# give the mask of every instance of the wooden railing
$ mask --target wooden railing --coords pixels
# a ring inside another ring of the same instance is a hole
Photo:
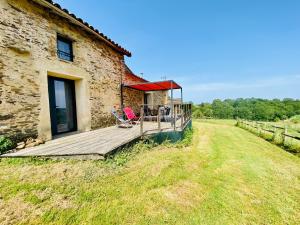
[[[146,131],[150,131],[145,129],[145,121],[156,123],[155,130],[159,131],[159,132],[165,129],[173,129],[174,131],[179,128],[179,129],[183,130],[187,124],[191,120],[192,114],[192,103],[184,103],[182,104],[174,104],[173,107],[169,105],[153,105],[145,104],[141,106],[140,115],[141,119],[140,120],[140,134],[143,135]],[[166,126],[167,123],[170,126]]]
[[[289,127],[285,126],[284,127],[267,123],[252,121],[238,120],[237,122],[237,126],[247,130],[257,135],[258,136],[263,138],[270,142],[279,146],[288,151],[296,155],[300,156],[300,132]]]
[[[300,140],[300,134],[299,131],[294,131],[298,133],[299,133],[299,136],[293,135],[288,132],[288,128],[287,126],[283,127],[274,125],[267,125],[266,123],[254,121],[238,120],[238,123],[243,124],[241,125],[249,126],[258,130],[259,131],[265,131],[273,134],[274,136],[278,131],[279,130],[282,136],[292,138],[298,140]]]

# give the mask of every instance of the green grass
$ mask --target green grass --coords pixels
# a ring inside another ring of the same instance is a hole
[[[236,124],[237,126],[247,130],[258,136],[265,139],[266,140],[281,147],[287,151],[292,153],[300,157],[300,140],[297,140],[296,137],[300,137],[300,133],[296,130],[290,125],[289,126],[287,122],[267,122],[263,123],[251,122],[247,125],[244,123],[238,121]],[[292,135],[294,137],[283,137],[285,130],[276,128],[276,129],[272,126],[270,125],[277,125],[277,127],[287,127],[287,133],[288,135]],[[274,132],[276,133],[268,131],[268,129],[272,131],[276,131]],[[248,125],[251,124],[253,125]]]
[[[296,124],[300,124],[300,115],[296,115],[292,117],[289,119],[290,122]]]
[[[132,149],[133,153],[121,153],[117,157],[106,162],[84,161],[60,161],[28,159],[8,160],[0,160],[0,218],[1,224],[297,224],[300,220],[300,159],[242,129],[235,127],[231,122],[215,121],[208,121],[194,122],[195,131],[191,146],[184,144],[174,146],[170,144],[149,147],[137,146]]]

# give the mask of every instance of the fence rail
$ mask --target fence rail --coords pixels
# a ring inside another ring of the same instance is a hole
[[[293,139],[300,140],[300,137],[298,136],[293,135],[288,133],[288,131],[287,127],[283,127],[274,125],[268,125],[273,128],[275,129],[271,129],[267,127],[266,123],[254,121],[238,120],[238,123],[258,129],[260,129],[260,130],[272,133],[274,136],[278,130],[276,129],[281,130],[281,135],[285,137],[288,137]],[[294,131],[298,133],[300,132],[298,131]]]

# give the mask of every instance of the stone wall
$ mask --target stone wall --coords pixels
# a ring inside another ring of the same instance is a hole
[[[141,105],[144,104],[144,92],[124,87],[123,90],[123,101],[124,107],[127,107],[128,106],[132,108],[136,114],[139,114],[140,112]],[[126,73],[124,77],[123,78],[123,84],[129,85],[134,84],[146,82],[145,80],[141,78],[136,76],[129,73]]]
[[[148,98],[148,104],[150,108],[154,107],[155,108],[159,105],[167,105],[168,103],[168,91],[154,91],[152,92],[147,92]]]
[[[54,70],[59,74],[76,75],[86,82],[88,90],[84,100],[87,104],[80,107],[86,107],[88,118],[81,118],[89,121],[89,126],[93,129],[110,125],[114,123],[110,113],[112,106],[120,104],[120,82],[121,76],[124,72],[123,55],[115,51],[105,43],[72,24],[39,5],[28,0],[0,0],[0,118],[0,134],[31,136],[43,135],[43,123],[48,124],[50,119],[44,106],[49,103],[40,101],[48,101],[47,97],[40,97],[47,95],[46,91],[47,83],[45,78],[48,72]],[[56,39],[58,33],[66,36],[73,40],[74,62],[67,62],[59,60],[56,54]]]
[[[155,91],[157,92],[152,92],[153,104],[154,105],[165,105],[167,104],[168,96],[168,91]]]
[[[144,104],[144,92],[142,91],[132,89],[128,88],[124,87],[126,88],[123,88],[123,101],[124,107],[131,107],[137,115],[138,114],[140,113],[141,105]]]

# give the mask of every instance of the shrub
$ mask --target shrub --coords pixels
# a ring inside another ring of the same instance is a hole
[[[274,122],[278,122],[282,120],[278,117],[275,117]]]
[[[273,139],[274,135],[270,133],[266,132],[261,131],[263,132],[260,133],[260,137],[268,141],[273,141]]]
[[[119,151],[115,154],[111,155],[106,159],[106,163],[111,166],[114,167],[118,167],[123,166],[137,155],[140,153],[144,152],[149,151],[158,146],[160,144],[154,142],[154,140],[150,139],[145,139],[147,140],[140,141],[132,145],[129,144],[127,147],[125,147]],[[183,139],[182,140],[175,143],[172,143],[168,140],[164,141],[160,146],[162,146],[168,148],[181,148],[190,146],[192,143],[193,135],[194,131],[191,127],[190,129],[186,129],[183,135]]]
[[[2,154],[9,150],[13,149],[14,147],[14,143],[8,138],[4,136],[0,136],[0,154]]]
[[[297,116],[294,116],[291,118],[290,119],[291,122],[296,124],[300,123],[300,115],[295,115]]]
[[[284,139],[283,134],[282,136],[282,131],[280,130],[276,130],[276,131],[273,138],[273,142],[277,145],[283,145]]]
[[[106,159],[106,163],[111,165],[114,167],[123,166],[130,160],[140,153],[151,150],[153,148],[156,146],[157,146],[157,144],[150,140],[142,140],[144,141],[139,141],[139,142],[132,145],[129,144],[127,147],[125,147],[119,151],[115,154],[111,155]]]
[[[198,109],[196,110],[192,113],[193,118],[200,119],[200,118],[204,118],[204,116],[202,112]]]
[[[185,130],[183,135],[183,139],[179,142],[177,147],[186,147],[190,145],[191,145],[193,139],[193,135],[194,131],[192,128],[187,129]]]

